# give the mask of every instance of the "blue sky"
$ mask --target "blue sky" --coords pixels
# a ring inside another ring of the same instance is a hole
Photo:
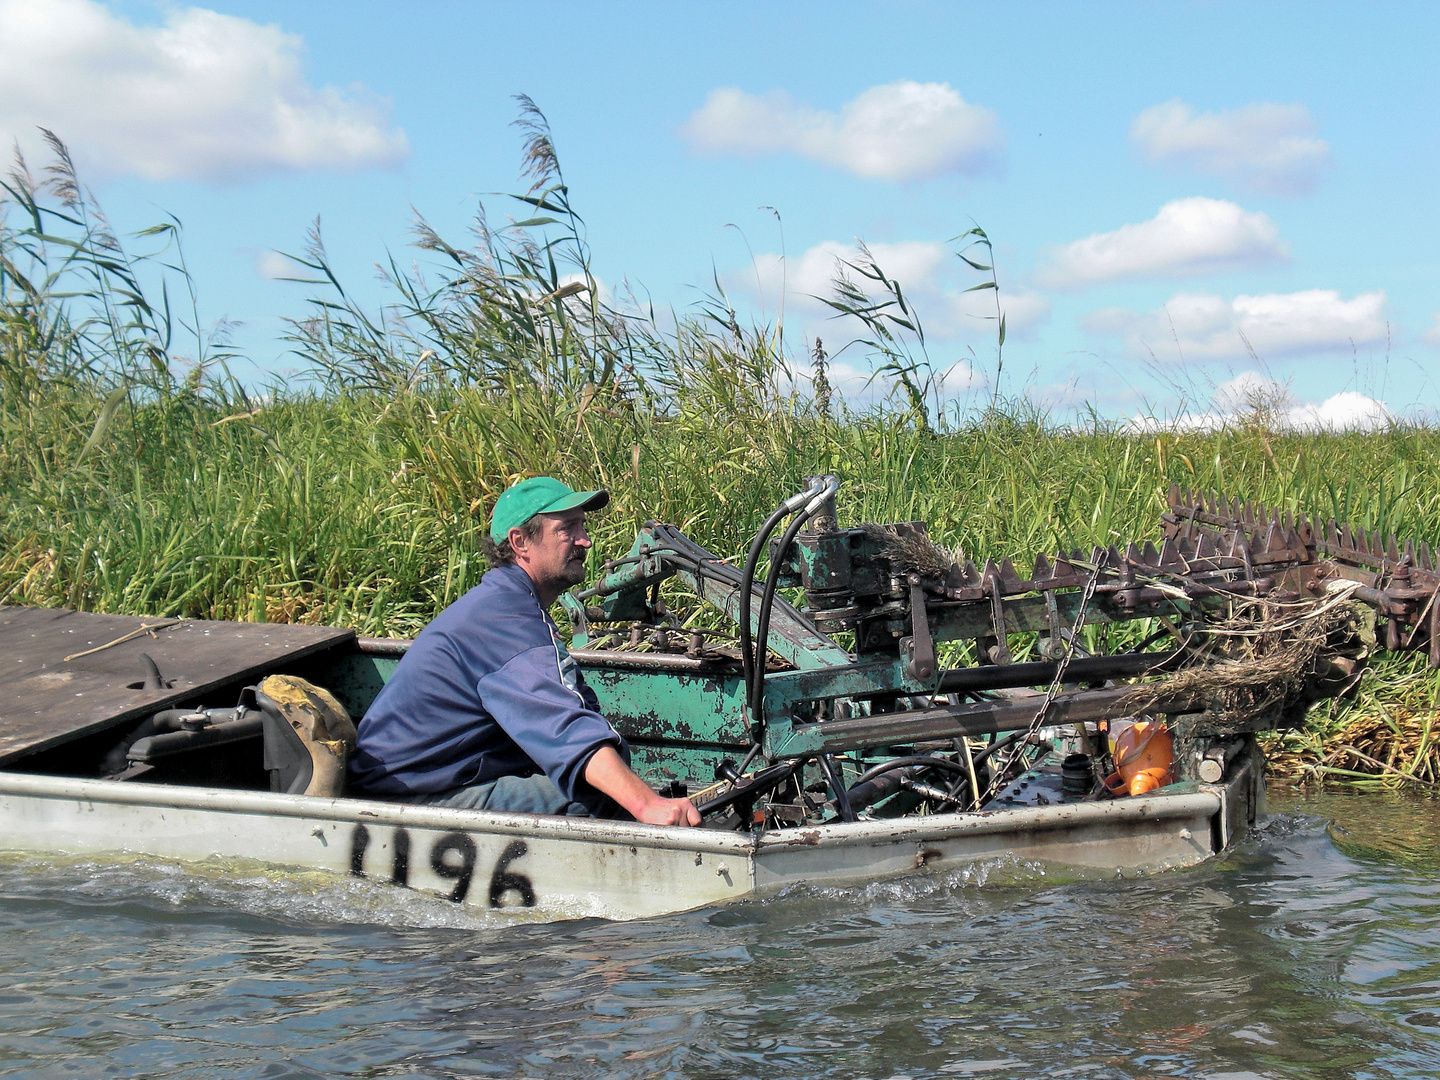
[[[302,314],[305,289],[273,279],[273,250],[297,251],[317,214],[336,268],[362,298],[380,300],[371,264],[391,253],[407,262],[410,206],[458,241],[482,196],[494,217],[509,209],[493,192],[519,188],[515,93],[528,93],[546,113],[604,283],[627,281],[664,305],[691,305],[716,273],[746,312],[776,311],[785,282],[786,336],[798,358],[815,333],[834,351],[853,333],[809,300],[859,238],[906,288],[928,327],[931,359],[961,402],[988,399],[995,374],[994,324],[962,289],[980,279],[955,258],[952,238],[979,223],[993,239],[1008,330],[1003,393],[1028,393],[1062,417],[1089,403],[1108,416],[1228,414],[1253,394],[1280,395],[1293,423],[1370,423],[1389,415],[1432,417],[1440,398],[1431,370],[1440,356],[1438,9],[1435,5],[826,3],[734,4],[215,3],[202,7],[88,0],[0,0],[0,133],[36,151],[35,125],[50,127],[70,144],[88,182],[121,230],[141,229],[167,210],[181,219],[205,317],[236,319],[248,377],[290,369],[280,318]],[[855,348],[840,357],[853,392],[863,379],[867,358]]]

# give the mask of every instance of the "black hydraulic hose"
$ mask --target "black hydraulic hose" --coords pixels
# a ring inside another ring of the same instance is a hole
[[[760,673],[758,678],[763,679],[763,654],[758,665],[753,656],[753,639],[750,626],[750,610],[756,570],[762,552],[772,532],[782,519],[807,504],[818,490],[823,490],[823,484],[796,494],[776,508],[766,520],[752,542],[740,580],[738,608],[739,640],[747,704],[754,698],[753,684],[757,681],[757,667]],[[759,739],[753,733],[757,719],[752,712],[752,736],[758,744]],[[773,569],[769,577],[775,577]]]
[[[862,784],[855,784],[848,789],[847,794],[852,810],[858,813],[887,799],[902,790],[904,780],[922,772],[924,767],[916,766],[895,769],[874,778]]]
[[[962,785],[969,793],[969,801],[973,802],[975,797],[967,770],[956,762],[928,755],[916,755],[887,761],[864,772],[849,789],[847,794],[852,807],[864,808],[881,802],[900,791],[904,787],[911,786],[926,769],[937,766],[956,774],[951,789],[943,793],[943,797],[960,805],[960,800],[955,797]],[[920,791],[929,797],[928,791]]]
[[[765,663],[768,657],[768,636],[781,566],[799,531],[820,509],[826,497],[838,490],[838,480],[827,478],[818,490],[812,488],[807,494],[814,493],[805,506],[793,519],[782,536],[773,558],[764,589],[756,633],[754,683],[751,693],[750,708],[753,729],[758,729],[763,735],[764,721],[763,707]]]
[[[800,531],[808,521],[810,514],[803,511],[796,514],[782,536],[765,583],[757,625],[755,647],[755,677],[750,706],[752,725],[758,724],[763,732],[764,673],[768,657],[768,641],[769,629],[781,566],[789,548]]]
[[[968,771],[965,766],[947,759],[928,755],[917,755],[890,759],[868,769],[859,776],[851,786],[851,790],[876,777],[897,768],[916,766],[926,766],[939,767],[962,775],[968,780]]]
[[[988,745],[972,759],[977,769],[990,756],[997,751],[1009,747],[1029,733],[1025,729],[1013,733]]]
[[[674,527],[666,525],[657,527],[657,534],[664,536],[674,549],[683,553],[687,559],[703,567],[706,574],[720,580],[739,582],[741,577],[740,569],[723,560],[719,559]]]
[[[870,793],[863,787],[880,777],[895,770],[934,767],[953,773],[969,788],[970,784],[969,770],[963,764],[932,755],[913,755],[890,759],[871,767],[859,775],[849,789],[847,795],[865,797]],[[989,745],[974,757],[973,764],[978,769],[990,755],[1013,744],[1024,736],[1026,732],[1018,731]],[[972,791],[971,796],[972,802],[978,793]]]
[[[755,572],[761,552],[771,533],[778,524],[791,511],[788,502],[776,509],[765,521],[752,543],[741,577],[738,606],[739,643],[747,706],[751,699],[755,665],[752,653],[752,637],[750,625],[751,596],[754,586]]]

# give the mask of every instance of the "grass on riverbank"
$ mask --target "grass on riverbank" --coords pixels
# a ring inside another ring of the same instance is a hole
[[[1439,431],[1399,426],[1375,433],[1310,434],[1270,431],[1262,416],[1222,431],[1137,434],[1100,424],[1060,430],[1020,402],[961,417],[924,412],[927,388],[923,350],[880,352],[906,378],[899,408],[854,413],[799,394],[778,330],[740,326],[721,294],[679,320],[616,312],[601,302],[582,233],[542,123],[531,115],[527,158],[534,167],[531,222],[493,232],[480,218],[473,248],[453,247],[420,222],[417,243],[440,264],[427,279],[389,267],[395,302],[377,313],[352,304],[329,268],[318,233],[295,265],[322,289],[291,340],[317,376],[313,386],[253,396],[224,375],[225,353],[145,283],[158,265],[187,285],[173,222],[141,235],[166,247],[150,259],[129,257],[62,157],[44,183],[18,170],[6,183],[0,255],[0,601],[134,614],[346,624],[365,634],[410,636],[481,577],[480,535],[495,496],[517,477],[544,472],[613,491],[612,507],[596,524],[600,553],[620,554],[645,518],[667,519],[722,556],[740,553],[767,512],[813,472],[841,475],[843,521],[926,520],[940,542],[1026,566],[1036,552],[1153,536],[1168,484],[1220,491],[1396,534],[1440,539]],[[1286,736],[1279,763],[1317,775],[1434,784],[1436,677],[1400,658],[1369,672],[1357,703],[1320,706],[1306,731]],[[875,324],[899,341],[907,331],[894,321]]]

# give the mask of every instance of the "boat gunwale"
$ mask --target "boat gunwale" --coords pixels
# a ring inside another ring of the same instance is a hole
[[[1161,792],[1112,801],[1012,808],[974,813],[818,825],[759,836],[588,818],[494,812],[350,798],[331,798],[252,791],[98,780],[0,771],[0,795],[174,808],[407,827],[525,834],[544,839],[631,844],[656,849],[761,857],[770,852],[821,847],[839,848],[878,843],[922,842],[964,836],[1061,831],[1099,822],[1128,822],[1213,816],[1224,808],[1223,785],[1169,794]]]
[[[0,796],[55,798],[85,802],[177,808],[405,827],[506,833],[521,832],[549,839],[618,842],[650,847],[740,855],[754,851],[753,838],[704,830],[677,830],[671,827],[589,818],[499,812],[351,798],[334,798],[241,790],[20,774],[0,771]]]
[[[895,842],[915,842],[1011,832],[1037,833],[1067,830],[1098,822],[1160,821],[1218,814],[1224,805],[1221,793],[1209,788],[1198,791],[1150,794],[1108,801],[1008,808],[966,813],[830,824],[768,833],[760,838],[757,855],[769,850],[819,846],[843,847],[883,840]]]

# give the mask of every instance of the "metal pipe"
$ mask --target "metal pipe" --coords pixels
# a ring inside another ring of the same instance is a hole
[[[964,804],[958,799],[946,792],[927,784],[915,780],[911,777],[902,776],[901,781],[902,787],[926,798],[939,802],[951,804],[964,810]]]
[[[412,643],[411,639],[396,639],[369,637],[358,637],[356,643],[359,651],[363,654],[382,657],[398,657],[404,655]]]
[[[703,817],[729,807],[738,802],[755,799],[773,789],[793,775],[803,762],[784,762],[761,771],[750,777],[740,776],[738,780],[732,780],[732,788],[697,805],[697,810]]]
[[[696,672],[722,672],[727,669],[733,670],[734,661],[728,658],[712,659],[690,657],[680,654],[631,652],[619,650],[575,648],[569,650],[570,656],[585,668],[602,667],[641,670]]]
[[[1028,729],[1035,717],[1037,701],[1032,699],[1008,700],[1003,699],[964,706],[916,710],[798,725],[793,730],[792,742],[805,753],[832,752],[870,746],[886,746],[934,738],[944,738]],[[1133,687],[1126,686],[1056,694],[1045,720],[1050,727],[1124,715],[1126,697],[1135,691]],[[1177,700],[1151,712],[1186,712],[1194,702]]]
[[[1059,661],[1039,661],[1004,665],[984,665],[946,670],[941,674],[938,693],[954,693],[1047,685],[1053,680],[1060,667]],[[1080,682],[1099,681],[1103,679],[1141,675],[1175,658],[1177,652],[1127,654],[1072,658],[1065,670],[1067,681]]]

